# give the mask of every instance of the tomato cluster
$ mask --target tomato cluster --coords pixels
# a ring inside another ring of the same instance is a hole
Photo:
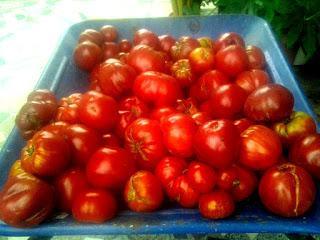
[[[99,223],[112,219],[124,205],[135,212],[148,212],[160,209],[165,201],[175,202],[185,208],[198,208],[203,217],[211,219],[225,218],[233,214],[236,208],[236,203],[249,198],[257,190],[265,208],[275,214],[286,217],[302,216],[314,204],[316,189],[313,177],[320,179],[320,135],[316,133],[316,122],[306,113],[293,111],[294,101],[292,93],[285,87],[271,82],[270,76],[265,70],[266,63],[263,51],[255,46],[246,46],[242,37],[235,33],[224,33],[215,40],[209,37],[193,38],[185,35],[176,40],[170,35],[158,36],[150,30],[142,29],[135,31],[132,42],[124,38],[117,42],[119,34],[115,27],[107,25],[98,30],[88,29],[81,33],[73,54],[74,62],[79,68],[89,71],[89,90],[83,93],[76,93],[63,97],[58,104],[50,91],[34,91],[29,97],[28,102],[21,110],[15,121],[25,137],[29,139],[18,160],[14,163],[9,173],[8,179],[0,193],[0,219],[11,225],[19,227],[29,227],[40,223],[55,210],[70,213],[77,221]]]

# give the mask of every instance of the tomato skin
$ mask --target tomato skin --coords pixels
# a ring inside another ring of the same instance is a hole
[[[197,127],[193,119],[189,116],[185,114],[181,113],[176,113],[164,118],[161,122],[161,128],[163,135],[163,141],[166,147],[171,154],[178,157],[187,158],[192,156],[194,152],[193,147],[193,137],[197,129]]]
[[[199,37],[201,38],[197,38],[198,43],[199,41],[200,47],[208,48],[214,55],[215,51],[215,43],[213,39],[209,37]]]
[[[136,77],[133,87],[134,96],[135,95],[140,99],[146,103],[157,107],[172,106],[181,95],[181,90],[175,78],[169,75],[164,74],[159,72],[150,71],[141,74]]]
[[[129,208],[134,211],[139,212],[151,212],[157,210],[161,206],[164,199],[161,183],[157,177],[148,171],[138,171],[130,177],[126,185],[124,192],[124,198]]]
[[[48,131],[54,134],[59,135],[67,139],[66,129],[70,124],[67,123],[62,121],[57,121],[59,122],[53,122],[47,125],[42,128],[41,129],[41,130],[46,131]]]
[[[175,108],[171,107],[161,107],[159,108],[155,108],[150,114],[150,118],[158,121],[161,122],[164,117],[165,119],[165,117],[170,115],[174,113],[177,113],[177,110]]]
[[[112,129],[115,125],[118,119],[117,102],[111,97],[95,91],[89,91],[84,93],[80,102],[79,107],[79,118],[82,123],[97,130],[104,131],[108,131]]]
[[[137,161],[138,165],[140,169],[153,170],[156,166],[159,161],[166,155],[166,149],[163,143],[162,136],[160,125],[158,121],[144,118],[138,118],[127,127],[125,133],[125,147],[133,154]]]
[[[259,87],[264,85],[270,82],[270,78],[268,74],[265,71],[257,69],[253,69],[251,70],[245,71],[239,74],[236,79],[235,82],[236,84],[242,88],[249,94],[255,90]]]
[[[172,36],[168,35],[162,35],[158,37],[158,38],[160,42],[160,46],[161,50],[167,53],[171,53],[170,52],[171,47],[175,44],[176,41],[175,40]]]
[[[291,163],[285,163],[271,168],[262,176],[259,187],[259,195],[262,202],[266,209],[267,209],[273,213],[285,217],[296,217],[302,215],[309,210],[315,200],[316,188],[311,176],[302,168]]]
[[[159,50],[160,48],[160,42],[157,35],[151,31],[146,29],[139,29],[134,33],[133,40],[133,44],[136,45],[142,44],[145,45],[149,46],[156,50]]]
[[[73,58],[76,65],[78,67],[83,70],[90,71],[92,70],[94,66],[100,62],[102,57],[102,51],[100,47],[96,44],[92,42],[88,41],[86,41],[79,43],[75,48],[73,54]]]
[[[244,113],[248,119],[253,120],[251,121],[270,122],[280,121],[289,117],[292,112],[293,107],[294,103],[294,98],[291,92],[286,88],[278,84],[271,83],[259,87],[249,95],[244,105]]]
[[[198,160],[208,164],[213,167],[218,168],[224,168],[230,166],[236,159],[238,155],[239,149],[239,142],[240,140],[238,131],[231,120],[212,120],[207,122],[203,125],[199,127],[194,137],[194,147]]]
[[[91,156],[101,145],[102,141],[100,134],[93,129],[82,124],[74,124],[66,127],[66,135],[69,141],[71,149],[71,153],[73,164],[79,167],[85,167]]]
[[[200,162],[196,162],[194,161],[189,164],[189,166],[186,175],[192,187],[198,191],[201,194],[210,192],[214,187],[216,184],[217,180],[217,176],[216,172],[212,168],[205,164]]]
[[[189,87],[196,79],[196,77],[191,68],[191,65],[189,59],[181,59],[175,62],[174,62],[170,69],[171,73],[172,76],[176,78],[179,83],[181,87]]]
[[[194,121],[195,121],[196,125],[200,126],[207,122],[207,121],[211,120],[211,119],[210,115],[206,112],[198,112],[191,115],[191,116]]]
[[[114,196],[109,192],[105,190],[92,188],[90,189],[84,190],[78,193],[75,198],[72,205],[72,212],[73,218],[77,221],[81,222],[96,223],[102,223],[115,217],[118,208],[116,200]]]
[[[110,25],[105,25],[101,27],[100,31],[104,37],[104,41],[110,42],[114,42],[116,41],[118,36],[118,32],[117,30],[114,26]]]
[[[264,69],[266,62],[265,57],[263,52],[259,47],[251,45],[248,45],[246,48],[246,52],[248,57],[249,65],[249,69]]]
[[[101,46],[104,40],[103,37],[103,35],[99,32],[93,29],[87,29],[80,33],[78,43],[84,42],[85,41],[89,41],[94,43],[98,45],[99,46]]]
[[[239,159],[240,163],[252,170],[265,170],[274,165],[278,163],[280,157],[282,152],[282,148],[280,139],[275,132],[265,126],[261,125],[252,125],[243,132],[241,133],[240,150],[240,157]]]
[[[102,60],[107,60],[107,59],[116,57],[120,50],[119,49],[119,45],[117,43],[113,42],[104,42],[102,46]]]
[[[242,47],[245,47],[245,43],[242,37],[238,34],[234,32],[227,32],[229,33],[225,33],[219,36],[215,43],[217,51],[218,51],[232,45],[238,45]]]
[[[202,47],[198,47],[191,51],[189,55],[189,59],[192,70],[197,73],[203,73],[209,70],[213,69],[215,60],[214,55],[212,52],[212,50],[207,48]]]
[[[254,125],[254,123],[246,118],[240,118],[242,119],[238,119],[233,122],[233,123],[237,128],[240,134],[252,125]]]
[[[76,195],[79,192],[87,188],[88,188],[88,184],[86,180],[86,176],[84,172],[82,170],[78,169],[69,169],[55,179],[54,185],[59,209],[65,212],[70,213],[71,213],[72,207],[72,203]]]
[[[191,116],[199,111],[194,100],[190,98],[186,98],[188,99],[178,99],[176,102],[176,109],[177,111],[188,115]]]
[[[23,168],[28,172],[36,175],[42,177],[50,177],[55,176],[61,173],[68,165],[70,161],[70,148],[67,141],[61,136],[52,133],[47,131],[38,131],[33,137],[33,138],[28,141],[26,146],[22,149],[21,154],[21,163]]]
[[[180,59],[188,59],[189,55],[193,49],[194,49],[200,46],[199,42],[195,39],[188,36],[181,36],[171,48],[170,50],[171,58],[175,61],[179,60]]]
[[[192,186],[187,176],[186,175],[182,175],[178,177],[172,182],[172,184],[171,189],[169,195],[183,207],[186,208],[193,208],[198,204],[199,196],[200,196],[198,191]]]
[[[320,135],[315,133],[314,134],[310,134],[296,140],[290,148],[289,151],[289,159],[294,163],[300,166],[301,166],[311,174],[318,179],[320,179]]]
[[[115,134],[111,133],[107,133],[102,136],[102,146],[109,147],[120,147],[121,145],[120,140]]]
[[[119,43],[119,51],[122,52],[127,53],[131,50],[132,46],[131,42],[127,39],[122,39]]]
[[[235,204],[230,194],[224,191],[220,190],[216,190],[212,192],[205,194],[202,195],[199,200],[199,210],[202,216],[206,218],[213,219],[221,219],[226,218],[233,214],[235,210]]]
[[[61,98],[57,112],[55,118],[56,121],[62,121],[67,122],[71,124],[77,123],[79,122],[78,115],[79,104],[81,99],[82,95],[81,93],[74,93],[66,97]]]

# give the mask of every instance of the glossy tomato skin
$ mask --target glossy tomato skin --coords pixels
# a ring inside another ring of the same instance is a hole
[[[250,69],[252,70],[245,71],[239,74],[236,78],[235,83],[242,88],[249,94],[259,87],[264,85],[270,82],[270,78],[268,74],[265,71],[257,69]]]
[[[171,47],[175,44],[176,41],[175,40],[172,36],[168,35],[162,35],[158,37],[160,42],[160,46],[161,50],[167,53],[171,53],[170,52]]]
[[[291,147],[289,151],[289,159],[294,163],[301,166],[311,174],[318,179],[320,179],[320,135],[315,133],[314,134],[310,134],[303,137],[295,141]]]
[[[196,155],[199,160],[212,166],[216,168],[224,168],[230,166],[236,159],[238,155],[239,149],[239,143],[240,139],[239,134],[237,129],[230,120],[212,120],[207,122],[203,125],[199,127],[194,137],[194,147]]]
[[[244,105],[244,113],[246,117],[253,121],[267,122],[271,122],[280,121],[285,119],[289,117],[292,112],[293,107],[294,103],[294,98],[291,92],[286,88],[281,85],[273,83],[269,83],[258,88],[249,95]]]
[[[103,35],[99,32],[93,29],[87,29],[80,33],[78,41],[80,43],[85,41],[89,41],[94,43],[100,46],[102,45],[104,38],[103,40]]]
[[[191,116],[199,111],[197,107],[196,103],[192,98],[188,98],[186,99],[178,99],[176,102],[176,109],[177,111],[188,115]]]
[[[124,192],[124,198],[129,208],[134,211],[139,212],[150,212],[154,211],[159,208],[162,204],[164,198],[161,183],[157,177],[148,171],[138,171],[130,177],[126,185]]]
[[[62,173],[65,168],[69,165],[70,161],[70,148],[68,142],[61,136],[52,133],[47,131],[39,131],[28,141],[26,146],[22,149],[21,154],[21,159],[22,167],[28,172],[36,175],[42,177],[52,177]]]
[[[128,126],[125,132],[125,146],[134,156],[137,160],[138,165],[140,169],[153,170],[161,159],[166,156],[166,149],[163,143],[161,130],[160,125],[158,121],[144,118],[139,118]]]
[[[73,58],[76,65],[79,68],[87,71],[91,71],[95,65],[99,63],[101,61],[102,55],[102,51],[100,47],[96,44],[92,42],[88,41],[86,41],[78,44],[74,50],[73,54]]]
[[[156,50],[159,50],[160,48],[160,42],[157,35],[153,32],[149,30],[145,29],[139,29],[134,33],[133,40],[134,45],[138,45],[141,44],[149,46]]]
[[[113,42],[104,42],[102,46],[102,60],[107,60],[107,59],[116,57],[120,50],[119,49],[119,45],[117,43]]]
[[[139,75],[136,77],[133,87],[133,91],[136,96],[143,101],[148,104],[158,107],[168,106],[172,106],[181,95],[181,90],[176,79],[169,75],[163,73],[150,71],[151,72],[146,72]]]
[[[199,197],[200,195],[198,191],[191,184],[187,176],[185,174],[176,178],[172,183],[172,184],[169,195],[183,207],[186,208],[194,208],[198,203]]]
[[[53,122],[43,127],[41,130],[46,131],[52,132],[54,134],[62,136],[62,137],[67,138],[66,130],[67,128],[70,124],[67,123],[62,121],[56,121],[58,122]]]
[[[302,215],[309,210],[315,200],[316,188],[311,176],[302,168],[291,163],[285,163],[271,168],[265,173],[261,179],[259,187],[259,195],[262,202],[266,209],[267,209],[273,213],[285,217],[296,217]]]
[[[91,156],[102,144],[102,139],[100,134],[95,130],[83,124],[74,124],[66,127],[66,135],[69,141],[71,149],[71,155],[73,164],[79,167],[85,167]]]
[[[96,223],[101,223],[111,219],[116,215],[118,207],[115,197],[109,192],[105,190],[99,189],[89,188],[91,189],[84,190],[78,193],[75,198],[72,205],[72,212],[73,218],[77,221],[81,222]]]
[[[240,150],[240,157],[239,159],[240,163],[252,170],[265,170],[274,165],[277,164],[282,153],[282,147],[280,139],[276,133],[272,130],[262,125],[252,125],[243,132],[241,133]]]
[[[238,119],[233,122],[235,126],[236,126],[240,134],[252,125],[254,125],[254,123],[246,118],[240,118],[242,119]]]
[[[126,150],[121,148],[108,147],[104,147],[97,150],[91,157],[86,167],[86,172],[87,178],[90,184],[95,187],[102,188],[106,188],[112,190],[116,190],[121,191],[127,181],[130,177],[136,170],[136,163],[130,153]]]
[[[191,68],[191,65],[189,59],[181,59],[173,63],[170,70],[171,71],[171,75],[176,78],[179,83],[181,87],[188,87],[196,80],[196,76]]]
[[[200,46],[199,42],[195,39],[191,37],[187,36],[181,36],[171,48],[170,50],[171,58],[175,61],[179,60],[180,59],[188,59],[189,55],[193,49],[194,49]]]
[[[210,49],[213,54],[214,54],[216,49],[215,42],[212,38],[208,37],[199,37],[201,38],[197,38],[198,43],[199,41],[200,47],[202,47]]]
[[[81,122],[88,126],[100,131],[108,131],[112,129],[115,125],[118,119],[118,114],[117,110],[118,110],[117,102],[111,97],[95,91],[90,91],[83,94],[82,98],[79,105],[79,118]]]
[[[162,107],[158,108],[155,108],[150,114],[150,118],[158,121],[161,122],[163,118],[170,115],[174,113],[177,113],[177,110],[173,107]]]
[[[64,212],[71,213],[72,207],[72,203],[76,195],[77,194],[88,187],[88,183],[87,182],[85,173],[82,170],[73,168],[75,169],[70,169],[66,171],[55,179],[54,186],[59,209]]]
[[[196,125],[200,126],[207,122],[207,121],[211,120],[211,118],[209,114],[210,113],[204,112],[198,112],[191,115],[191,116],[194,121],[195,121]]]
[[[67,122],[71,124],[78,123],[79,121],[78,113],[79,105],[82,95],[81,93],[74,93],[66,97],[61,98],[57,112],[55,118],[56,121],[62,121]]]
[[[221,219],[226,218],[233,214],[235,210],[235,203],[230,194],[222,190],[215,190],[215,191],[205,194],[202,195],[199,200],[199,210],[202,216],[206,218],[213,219]]]
[[[114,42],[116,41],[118,36],[118,32],[116,28],[117,27],[115,27],[111,25],[105,25],[101,27],[100,31],[104,37],[104,41],[110,42]]]
[[[119,48],[120,52],[128,53],[131,49],[132,47],[132,43],[127,39],[122,39],[119,43]]]
[[[116,135],[113,133],[107,133],[102,136],[102,146],[109,147],[119,147],[121,146],[121,142],[117,135]]]
[[[245,43],[241,36],[238,34],[234,32],[227,32],[229,33],[225,33],[219,36],[215,43],[217,51],[218,51],[227,47],[231,45],[238,45],[242,47],[245,47]]]
[[[249,69],[264,69],[266,62],[265,57],[263,52],[259,47],[251,45],[248,45],[246,48],[246,52],[248,57],[249,65]]]
[[[214,55],[211,49],[203,47],[198,47],[191,51],[188,58],[190,62],[192,70],[197,73],[203,73],[209,70],[213,69],[215,60]]]

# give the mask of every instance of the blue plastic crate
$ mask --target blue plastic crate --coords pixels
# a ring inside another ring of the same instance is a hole
[[[84,91],[88,85],[87,80],[88,74],[75,67],[72,58],[72,53],[80,33],[87,28],[97,29],[106,24],[114,25],[119,29],[120,37],[131,39],[135,30],[142,28],[147,28],[159,34],[170,34],[176,37],[187,35],[195,37],[208,36],[215,38],[222,33],[231,31],[236,32],[243,36],[247,44],[253,44],[263,49],[268,64],[267,69],[275,82],[282,84],[291,90],[295,98],[295,109],[305,111],[315,117],[315,115],[294,76],[268,24],[258,17],[242,15],[217,15],[219,16],[200,17],[162,18],[145,19],[95,20],[82,22],[74,25],[68,30],[42,75],[36,88],[48,88],[54,91],[59,98],[76,91]],[[201,217],[197,209],[183,209],[177,208],[160,210],[154,213],[148,213],[140,214],[129,211],[123,211],[114,220],[101,224],[83,224],[77,223],[70,217],[63,219],[50,219],[37,227],[29,229],[17,229],[0,222],[0,235],[43,235],[47,236],[56,235],[139,234],[150,234],[171,233],[175,234],[198,233],[261,232],[312,233],[320,233],[320,199],[318,195],[317,203],[309,213],[303,217],[294,219],[287,219],[275,216],[265,211],[256,198],[239,205],[235,214],[230,218],[217,221],[208,220]],[[16,128],[14,128],[0,154],[0,168],[2,173],[0,177],[0,186],[2,186],[6,178],[8,170],[14,161],[19,158],[20,150],[25,143],[20,137]]]

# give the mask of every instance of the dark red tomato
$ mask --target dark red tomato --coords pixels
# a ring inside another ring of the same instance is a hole
[[[197,48],[196,48],[190,52],[189,56],[188,60],[189,59],[192,70],[197,73],[203,73],[209,70],[213,69],[214,63],[214,55],[211,49],[203,47],[199,47]]]
[[[191,68],[191,65],[189,59],[181,59],[177,61],[171,66],[170,72],[171,70],[171,75],[176,78],[179,83],[181,87],[189,87],[196,79],[196,77]]]
[[[91,81],[88,88],[89,91],[95,91],[101,93],[102,93],[102,90],[98,82],[99,81]]]
[[[258,47],[252,45],[248,45],[246,48],[246,52],[248,57],[249,65],[249,69],[264,69],[266,62],[264,54],[262,50]]]
[[[120,60],[120,62],[124,63],[125,64],[129,63],[128,62],[128,56],[129,54],[128,53],[120,52],[119,52],[116,57]]]
[[[30,101],[43,102],[47,104],[51,104],[55,105],[57,104],[57,100],[55,96],[54,92],[51,91],[46,89],[36,89],[29,94],[27,98],[27,101]]]
[[[157,35],[153,32],[149,30],[145,29],[139,29],[134,33],[133,40],[133,44],[136,45],[142,44],[145,45],[149,46],[156,50],[159,50],[160,48],[160,42]]]
[[[226,75],[221,72],[217,70],[212,70],[205,73],[203,74],[195,84],[191,87],[190,92],[190,96],[200,102],[203,102],[209,99],[213,94],[219,86],[230,83],[229,79]]]
[[[213,54],[215,53],[215,43],[213,39],[209,37],[201,37],[196,40],[199,42],[201,48],[202,47],[210,49]]]
[[[265,173],[261,179],[259,187],[259,192],[260,198],[265,208],[275,214],[285,217],[295,217],[303,215],[304,213],[308,211],[314,202],[316,194],[316,188],[312,178],[303,168],[290,163],[285,163],[271,168]]]
[[[119,138],[114,134],[112,133],[107,133],[102,136],[102,146],[109,147],[120,147],[121,145]]]
[[[258,180],[255,174],[250,170],[243,167],[234,165],[229,168],[218,171],[218,177],[217,184],[219,188],[228,192],[232,194],[234,200],[238,202],[238,201],[242,201],[246,199],[252,195],[258,184]]]
[[[235,77],[236,76],[240,73],[246,70],[248,66],[248,60],[245,49],[242,47],[238,45],[232,45],[218,51],[216,55],[216,68],[221,71],[227,75],[231,77]]]
[[[192,187],[198,191],[201,194],[210,192],[214,187],[216,184],[217,180],[217,176],[216,172],[212,168],[207,165],[203,163],[197,162],[193,161],[195,162],[191,162],[186,173],[186,175]]]
[[[132,46],[131,42],[127,39],[122,39],[119,43],[119,48],[120,52],[128,53],[131,50]]]
[[[86,29],[86,30],[81,33],[80,33],[78,42],[80,43],[85,41],[89,41],[94,43],[100,46],[101,46],[104,40],[104,39],[103,35],[99,32],[93,29]]]
[[[240,156],[239,160],[241,164],[253,170],[265,170],[274,165],[278,163],[280,157],[282,152],[282,148],[280,139],[276,133],[272,130],[262,125],[253,125],[241,133],[240,150]]]
[[[194,100],[190,98],[186,98],[188,99],[178,99],[176,103],[176,110],[179,112],[184,113],[191,116],[199,111]]]
[[[283,120],[287,118],[291,115],[294,103],[294,98],[291,92],[286,88],[278,84],[271,83],[266,85],[261,86],[251,93],[248,97],[244,105],[244,112],[247,118],[253,121],[257,121],[266,122],[271,121],[271,122]]]
[[[114,42],[116,41],[118,36],[118,32],[116,28],[114,26],[110,25],[103,25],[105,26],[101,27],[100,31],[104,37],[104,41],[110,42]]]
[[[159,122],[155,120],[152,120],[144,118],[139,118],[133,122],[126,128],[125,135],[125,145],[128,150],[134,155],[138,162],[138,166],[143,169],[152,170],[156,167],[157,163],[166,155],[166,150],[162,138],[162,134]]]
[[[55,176],[62,173],[67,166],[69,165],[70,161],[70,148],[68,143],[63,136],[57,135],[47,131],[38,131],[27,143],[27,145],[22,149],[21,154],[21,159],[22,167],[29,173],[37,175],[41,177],[50,177]]]
[[[227,32],[229,33],[225,33],[219,36],[215,43],[217,51],[221,50],[231,45],[238,45],[244,48],[245,47],[245,43],[242,37],[238,34],[234,32]]]
[[[201,103],[200,107],[200,111],[207,113],[210,117],[211,118],[212,113],[210,100],[209,100],[207,101],[206,101],[202,103]]]
[[[187,208],[193,208],[197,206],[200,194],[199,193],[191,184],[187,176],[185,175],[181,175],[174,180],[172,184],[169,196],[172,196],[174,200],[178,202],[182,207]]]
[[[66,127],[66,134],[68,139],[70,143],[72,160],[75,165],[81,167],[85,167],[91,156],[102,144],[102,139],[100,135],[93,129],[82,124],[74,124]]]
[[[141,117],[147,117],[149,110],[145,104],[140,100],[137,97],[133,96],[134,97],[129,97],[121,101],[119,105],[119,115],[120,117],[118,122],[117,123],[116,128],[116,132],[119,137],[123,138],[126,128],[135,120]]]
[[[116,57],[119,52],[120,52],[118,43],[112,42],[104,42],[102,46],[102,60],[106,60],[107,59]]]
[[[300,139],[296,140],[290,149],[289,158],[292,162],[301,166],[318,179],[320,179],[320,135],[315,133],[316,134],[310,134]]]
[[[230,120],[212,120],[207,122],[203,125],[199,127],[194,137],[194,146],[195,152],[199,160],[207,163],[213,167],[218,168],[224,168],[230,166],[237,159],[239,150],[239,133],[237,129]]]
[[[226,192],[221,190],[217,190],[210,193],[204,194],[200,197],[199,202],[199,210],[202,216],[206,218],[213,219],[221,219],[226,218],[233,214],[235,210],[235,205],[234,201],[229,193]]]
[[[216,118],[233,119],[242,113],[243,109],[244,102],[246,101],[247,95],[245,91],[240,87],[234,83],[230,83],[230,84],[223,85],[219,87],[213,95],[210,100],[211,110],[212,117]]]
[[[158,38],[160,42],[160,46],[161,50],[167,53],[171,53],[170,52],[171,47],[175,44],[176,41],[175,40],[172,36],[168,35],[162,35],[158,37]]]
[[[121,191],[127,181],[130,177],[136,170],[136,162],[127,150],[120,148],[104,147],[97,150],[91,157],[86,167],[86,173],[88,181],[92,186],[100,188],[104,188]]]
[[[124,194],[124,198],[129,208],[134,211],[139,212],[151,212],[157,210],[161,206],[164,199],[161,183],[157,177],[150,172],[146,171],[139,171],[132,175],[125,187]]]
[[[98,83],[101,88],[103,93],[110,96],[114,98],[119,98],[123,96],[128,94],[131,90],[136,76],[135,70],[130,66],[123,63],[116,62],[112,63],[107,63],[109,64],[104,63],[102,67],[99,70],[97,77]]]
[[[172,46],[170,50],[171,58],[175,61],[179,60],[180,59],[188,59],[189,55],[191,52],[191,51],[200,46],[199,42],[195,39],[191,37],[187,36],[182,36],[184,37],[180,37],[176,43]]]
[[[79,121],[78,113],[79,105],[82,95],[81,93],[74,93],[66,97],[61,98],[58,109],[57,110],[55,118],[56,121],[62,121],[67,122],[71,124],[78,123]]]
[[[81,222],[96,223],[101,223],[111,219],[115,217],[118,208],[116,200],[114,196],[109,192],[105,190],[99,189],[88,189],[78,193],[75,198],[72,205],[72,212],[73,218],[77,221]]]
[[[161,72],[165,71],[165,60],[161,54],[149,46],[143,45],[138,45],[134,47],[133,47],[130,52],[128,56],[128,64],[135,68],[135,70],[139,73],[145,72],[148,71],[157,71]]]
[[[17,227],[23,228],[36,226],[50,216],[54,207],[54,192],[52,187],[46,182],[36,178],[32,176],[32,177],[17,178],[15,179],[9,179],[5,184],[1,190],[0,195],[0,220],[12,226]]]
[[[211,120],[211,118],[208,112],[198,112],[191,115],[191,116],[194,121],[195,121],[196,125],[200,126],[201,125],[205,123],[210,120]]]
[[[240,134],[252,125],[254,124],[254,123],[246,118],[240,118],[242,119],[238,119],[233,122],[234,124],[237,128]]]
[[[58,206],[60,210],[69,213],[71,213],[72,209],[72,203],[76,195],[80,192],[88,188],[88,184],[87,182],[85,173],[81,170],[77,169],[70,169],[65,172],[56,178],[54,184],[55,190]]]
[[[134,83],[133,90],[134,94],[140,99],[146,103],[156,106],[156,107],[169,106],[173,105],[180,96],[182,95],[180,87],[176,79],[169,75],[163,73],[150,71],[141,74],[137,76]]]
[[[269,76],[265,71],[257,69],[253,69],[251,70],[245,71],[239,74],[236,78],[235,83],[245,90],[247,93],[248,95],[259,87],[266,84],[270,82],[270,80]]]
[[[81,122],[88,126],[98,130],[104,131],[108,131],[112,129],[115,125],[118,119],[118,109],[117,102],[111,97],[95,91],[88,91],[83,95],[79,105],[79,118]]]
[[[197,127],[193,119],[189,116],[185,114],[181,113],[177,113],[168,116],[161,120],[161,128],[163,135],[163,141],[166,147],[171,154],[178,157],[187,158],[192,156],[194,152],[193,147],[193,137],[197,129]]]
[[[158,121],[161,122],[163,118],[170,115],[174,113],[177,113],[177,110],[175,108],[171,107],[161,107],[159,108],[155,108],[150,114],[150,118]]]
[[[84,41],[86,42],[79,43],[75,48],[73,54],[73,58],[75,63],[79,68],[84,70],[91,71],[95,65],[96,65],[101,61],[102,55],[102,51],[100,47],[96,44],[92,42],[88,41]]]
[[[66,138],[67,138],[66,131],[66,130],[69,125],[68,123],[61,121],[57,121],[59,122],[54,122],[45,126],[40,130],[44,131],[48,131],[54,134],[62,136]]]

